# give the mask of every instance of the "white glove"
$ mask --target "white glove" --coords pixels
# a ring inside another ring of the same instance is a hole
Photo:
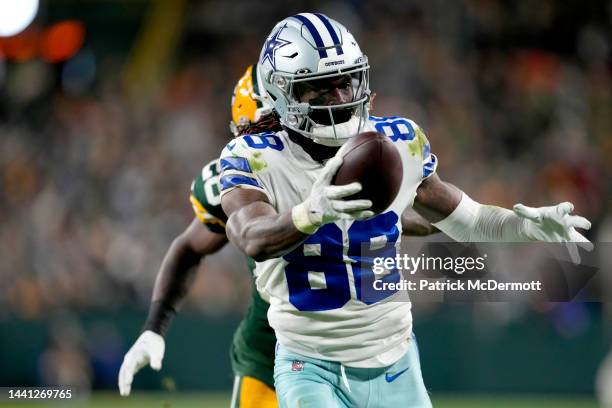
[[[554,242],[566,242],[572,261],[577,264],[580,263],[580,257],[578,251],[577,244],[589,251],[593,249],[593,245],[588,239],[578,232],[574,228],[591,229],[591,224],[585,217],[570,214],[574,209],[573,203],[568,202],[563,203],[553,206],[535,208],[526,206],[522,204],[516,204],[513,208],[516,215],[527,220],[524,224],[523,231],[528,238],[535,241]]]
[[[322,225],[342,219],[354,219],[361,220],[371,217],[375,214],[369,209],[372,205],[372,201],[363,199],[357,200],[343,200],[343,198],[359,192],[362,188],[360,183],[356,182],[341,186],[329,185],[343,161],[341,157],[335,156],[328,161],[312,187],[309,197],[302,203],[292,208],[292,220],[297,229],[307,234],[312,234]]]
[[[162,336],[152,331],[147,330],[143,332],[126,354],[120,369],[119,374],[118,383],[121,396],[129,396],[134,375],[145,365],[150,364],[151,368],[157,371],[161,370],[162,361],[165,349],[165,342]]]

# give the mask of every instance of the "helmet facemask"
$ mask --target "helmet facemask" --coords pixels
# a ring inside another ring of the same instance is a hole
[[[359,133],[365,124],[368,116],[367,107],[370,95],[369,84],[369,66],[365,55],[360,61],[350,66],[337,70],[313,74],[305,70],[300,70],[295,74],[289,74],[281,72],[273,72],[269,81],[287,102],[285,112],[279,112],[282,124],[292,130],[312,139],[318,143],[329,146],[340,146],[349,138]],[[343,87],[351,90],[351,100],[345,103],[335,104],[325,104],[323,96],[325,89],[331,90]],[[321,95],[313,98],[306,102],[302,102],[301,97],[309,90],[322,91]]]

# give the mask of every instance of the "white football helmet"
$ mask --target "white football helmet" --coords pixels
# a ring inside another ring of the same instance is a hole
[[[361,51],[353,36],[344,26],[322,14],[316,13],[302,13],[284,19],[275,26],[262,48],[258,65],[259,77],[267,94],[267,98],[278,114],[283,125],[321,144],[329,146],[340,146],[349,138],[359,133],[365,124],[368,117],[367,107],[370,95],[369,82],[369,67],[367,58]],[[312,105],[301,101],[298,97],[298,89],[321,79],[329,80],[346,76],[352,88],[352,102],[334,105]]]

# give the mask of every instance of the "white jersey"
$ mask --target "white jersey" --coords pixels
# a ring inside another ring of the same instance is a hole
[[[395,256],[395,248],[392,244],[399,242],[401,235],[401,213],[414,202],[417,188],[422,180],[435,172],[437,162],[422,131],[413,121],[399,117],[378,117],[370,116],[365,130],[374,130],[389,136],[400,152],[403,166],[403,179],[397,198],[385,212],[365,221],[340,221],[323,226],[295,249],[284,256],[256,263],[257,286],[262,296],[270,301],[268,316],[270,325],[274,328],[278,341],[290,351],[311,357],[339,362],[351,367],[381,367],[393,364],[405,354],[412,327],[411,305],[407,302],[393,302],[394,291],[378,292],[361,290],[371,286],[375,278],[390,282],[400,280],[399,272],[394,271],[382,277],[376,277],[361,254],[362,244],[367,242],[373,251],[382,247],[380,256]],[[273,207],[280,213],[290,212],[293,207],[306,199],[323,165],[310,157],[301,147],[290,139],[285,131],[242,136],[229,143],[221,154],[221,186],[223,195],[236,188],[255,189],[265,194]]]

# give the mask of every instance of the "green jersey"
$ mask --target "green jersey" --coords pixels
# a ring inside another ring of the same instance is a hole
[[[274,331],[268,323],[267,316],[269,305],[258,293],[254,281],[253,286],[250,305],[233,338],[230,354],[233,371],[236,375],[253,377],[273,388],[273,370],[276,339]],[[196,177],[192,183],[190,200],[195,214],[201,222],[213,232],[224,234],[227,219],[221,207],[219,182],[220,168],[218,160],[214,160],[202,168],[201,174]],[[247,262],[252,273],[254,269],[254,263],[250,258]]]

